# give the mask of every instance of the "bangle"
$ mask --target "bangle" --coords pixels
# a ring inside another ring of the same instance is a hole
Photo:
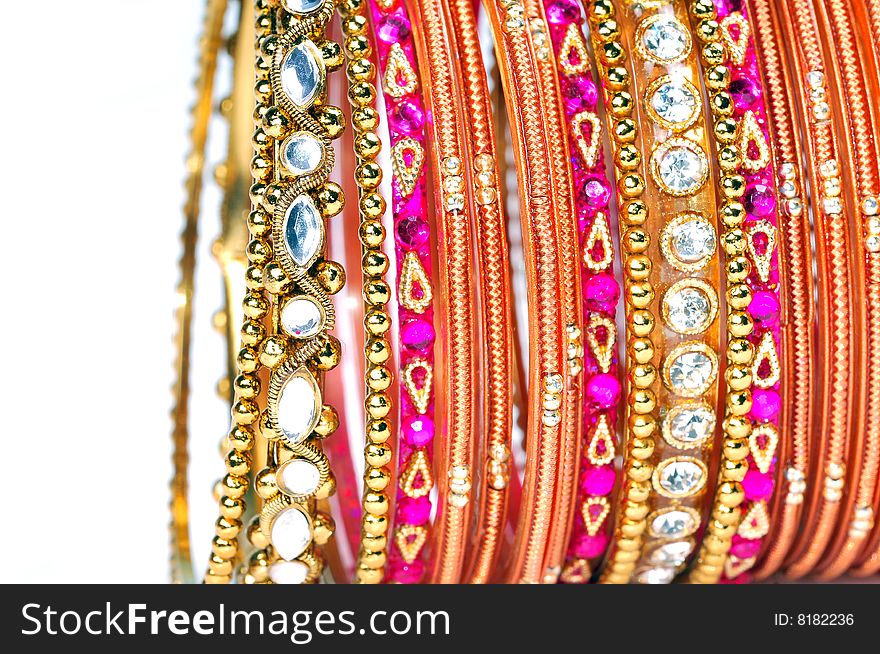
[[[364,406],[366,411],[365,433],[366,437],[362,525],[355,577],[358,583],[376,584],[383,580],[387,548],[387,515],[391,501],[386,491],[393,474],[388,467],[393,455],[389,440],[392,431],[388,416],[392,409],[392,400],[388,392],[393,376],[387,365],[391,358],[391,346],[385,335],[390,327],[390,317],[386,307],[392,292],[384,277],[389,265],[388,257],[381,251],[386,235],[381,220],[387,206],[381,191],[382,170],[378,162],[382,144],[377,133],[379,117],[376,107],[377,90],[373,83],[376,67],[371,58],[373,47],[369,34],[365,0],[348,0],[339,7],[343,16],[342,29],[345,36],[344,49],[348,59],[347,73],[350,81],[348,97],[352,108],[352,126],[357,135],[354,141],[355,160],[355,179],[358,189],[365,340],[364,350],[366,361],[364,380],[366,391]]]
[[[789,552],[799,525],[809,463],[813,401],[813,384],[815,339],[812,327],[815,319],[809,213],[805,205],[804,182],[801,166],[802,152],[795,118],[797,113],[792,72],[785,62],[778,11],[770,0],[751,0],[749,5],[756,56],[764,81],[765,106],[769,112],[768,128],[778,176],[777,187],[782,237],[777,239],[780,252],[780,283],[786,290],[780,294],[783,300],[780,356],[786,363],[782,369],[778,451],[775,483],[782,483],[786,487],[776,492],[770,510],[770,522],[764,542],[765,554],[753,572],[754,579],[765,578],[778,570]],[[735,581],[747,581],[749,576],[737,575]]]
[[[851,257],[854,267],[854,280],[858,291],[853,306],[854,322],[866,328],[857,332],[857,357],[858,367],[854,372],[854,391],[859,400],[853,411],[849,451],[842,454],[849,459],[848,481],[842,497],[845,502],[837,519],[836,533],[815,568],[818,578],[827,580],[841,575],[852,565],[860,552],[873,520],[872,505],[880,455],[880,374],[876,371],[880,360],[880,220],[877,216],[878,164],[875,136],[878,132],[873,121],[864,62],[871,62],[870,52],[860,54],[849,4],[838,0],[816,1],[824,7],[816,13],[822,17],[826,35],[835,48],[834,58],[839,77],[839,104],[848,123],[841,150],[848,158],[841,165],[844,193],[854,212]]]
[[[610,184],[606,176],[602,150],[602,132],[597,110],[598,90],[592,75],[590,58],[583,32],[584,20],[579,4],[573,0],[545,0],[544,7],[554,51],[563,112],[569,135],[569,159],[572,163],[572,184],[580,248],[584,370],[583,381],[584,393],[580,460],[570,464],[579,466],[579,483],[574,501],[573,520],[569,518],[570,537],[567,546],[567,555],[561,578],[565,583],[583,583],[590,579],[592,562],[604,554],[609,541],[608,531],[611,502],[616,479],[614,461],[618,445],[616,441],[617,407],[621,392],[617,366],[616,306],[620,293],[613,272],[615,257],[609,216]]]
[[[181,234],[182,253],[179,261],[180,279],[177,290],[181,301],[176,312],[177,331],[175,341],[176,347],[173,419],[173,474],[170,486],[171,494],[171,583],[194,583],[189,531],[188,483],[188,430],[190,382],[190,354],[191,350],[196,257],[204,162],[214,95],[215,76],[222,39],[222,31],[226,8],[226,0],[211,0],[207,5],[199,54],[198,75],[195,85],[197,98],[192,110],[192,125],[190,134],[191,150],[186,160],[191,163],[185,185],[184,228]],[[222,572],[231,571],[232,565],[222,562]]]
[[[458,80],[464,106],[464,126],[474,187],[477,252],[481,274],[477,276],[482,310],[482,332],[484,340],[481,393],[483,409],[483,450],[485,462],[480,478],[471,556],[464,579],[472,583],[488,583],[498,556],[505,524],[509,478],[512,390],[512,348],[509,266],[505,218],[499,198],[500,179],[498,170],[491,102],[477,31],[475,8],[473,0],[448,0],[447,5],[451,22],[450,43],[459,55],[456,59]]]
[[[432,168],[438,221],[438,259],[440,296],[445,300],[442,330],[446,337],[441,358],[443,368],[440,374],[442,392],[439,413],[445,417],[445,436],[437,478],[437,511],[432,542],[432,568],[430,576],[431,583],[458,583],[463,566],[472,494],[473,465],[472,454],[476,424],[475,382],[476,374],[476,339],[472,264],[474,257],[471,226],[474,222],[473,209],[466,186],[468,177],[461,127],[464,121],[455,82],[453,58],[446,41],[447,21],[437,0],[421,0],[415,4],[415,39],[424,73],[426,110],[433,119],[427,126],[436,165]]]
[[[832,86],[818,34],[820,29],[809,0],[795,0],[782,11],[787,42],[794,44],[795,68],[798,72],[802,112],[808,125],[805,131],[811,187],[818,190],[815,199],[816,258],[818,263],[819,333],[818,346],[820,370],[817,384],[818,409],[814,433],[821,437],[812,445],[811,481],[802,520],[803,529],[796,540],[786,563],[791,578],[801,577],[812,569],[830,541],[839,511],[846,464],[844,456],[849,438],[854,390],[851,372],[857,347],[853,311],[853,274],[848,253],[853,246],[843,217],[852,209],[845,197],[840,195],[842,183],[838,163],[841,159],[840,145],[834,131],[835,110],[829,96]]]
[[[428,171],[433,167],[427,149],[426,113],[423,103],[428,91],[422,84],[409,15],[403,3],[371,0],[369,6],[375,32],[390,140],[393,175],[392,182],[392,209],[395,259],[397,263],[396,305],[400,356],[398,372],[400,399],[398,413],[400,429],[398,461],[398,482],[393,531],[387,578],[397,583],[418,583],[423,577],[425,546],[429,538],[430,494],[434,486],[433,467],[434,454],[436,373],[434,348],[437,333],[434,310],[435,287],[432,277],[434,267],[431,251],[434,236],[427,190]]]

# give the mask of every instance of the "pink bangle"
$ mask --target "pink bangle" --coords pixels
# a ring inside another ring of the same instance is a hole
[[[756,350],[752,365],[752,430],[749,442],[748,470],[742,483],[746,498],[741,507],[743,517],[736,533],[722,574],[722,581],[738,583],[747,582],[770,525],[770,505],[774,491],[779,444],[780,384],[781,380],[780,347],[780,284],[778,246],[782,237],[778,226],[774,171],[764,94],[751,28],[745,8],[733,12],[732,5],[741,5],[727,0],[715,0],[722,35],[730,57],[731,81],[730,88],[738,130],[736,143],[743,161],[736,171],[745,178],[746,188],[743,201],[747,214],[742,228],[747,238],[747,256],[752,266],[747,282],[752,298],[748,311],[754,322],[754,329],[748,338]]]
[[[560,580],[565,583],[584,583],[590,580],[593,563],[606,552],[609,542],[611,499],[617,479],[614,463],[617,450],[617,409],[621,396],[621,386],[618,376],[616,313],[620,290],[613,271],[615,255],[609,211],[612,187],[606,175],[601,136],[601,121],[597,113],[598,93],[583,30],[585,21],[579,4],[573,0],[543,0],[556,59],[564,114],[569,127],[569,146],[581,258],[581,278],[583,318],[584,374],[583,436],[576,507],[565,562]]]
[[[398,467],[398,485],[387,581],[402,583],[419,583],[424,573],[423,549],[428,540],[431,511],[433,440],[435,435],[433,376],[435,336],[431,248],[434,235],[430,219],[426,181],[429,161],[425,128],[427,118],[421,95],[421,87],[409,18],[404,3],[370,0],[370,10],[375,32],[390,140],[393,172],[392,191],[392,208],[397,276],[397,321],[399,338]]]

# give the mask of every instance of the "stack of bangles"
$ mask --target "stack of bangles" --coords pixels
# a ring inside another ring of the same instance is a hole
[[[214,318],[228,342],[228,374],[218,387],[232,408],[206,583],[741,583],[773,579],[868,577],[880,573],[880,184],[880,6],[877,0],[325,0],[206,0],[188,170],[181,274],[172,492],[172,567],[174,582],[196,581],[190,551],[187,466],[194,275],[209,131],[219,105],[229,147],[214,176],[223,193],[214,254],[223,272],[225,305]],[[217,103],[220,71],[231,71],[228,97]]]

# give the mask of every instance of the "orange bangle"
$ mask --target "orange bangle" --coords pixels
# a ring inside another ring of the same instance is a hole
[[[854,310],[852,262],[848,254],[854,246],[847,229],[852,208],[847,198],[839,196],[841,148],[835,133],[834,122],[840,119],[832,93],[839,87],[834,65],[826,65],[826,57],[819,39],[820,29],[810,0],[794,0],[784,4],[781,14],[786,43],[792,43],[802,114],[805,118],[807,157],[811,187],[816,190],[814,198],[818,279],[819,317],[816,396],[818,400],[813,432],[820,436],[812,445],[811,465],[801,531],[785,564],[789,578],[798,578],[808,574],[819,560],[831,539],[840,509],[850,431],[856,406],[854,368],[859,356]]]
[[[413,5],[413,31],[421,65],[426,111],[434,119],[428,122],[428,130],[436,165],[432,168],[437,212],[439,288],[442,301],[440,324],[444,329],[446,337],[435,368],[437,413],[446,417],[445,432],[437,443],[437,511],[432,538],[432,567],[429,579],[435,583],[458,583],[463,565],[472,491],[476,403],[475,399],[476,347],[474,277],[472,269],[474,246],[471,237],[471,226],[476,220],[467,190],[464,138],[461,129],[464,122],[463,111],[457,100],[460,96],[455,80],[453,57],[446,40],[446,22],[439,0],[420,0]]]

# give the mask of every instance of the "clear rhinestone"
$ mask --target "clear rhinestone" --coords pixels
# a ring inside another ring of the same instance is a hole
[[[830,114],[830,106],[825,102],[821,102],[813,105],[813,114],[816,119],[821,121],[829,118]]]
[[[316,45],[307,39],[292,48],[286,55],[281,64],[280,76],[283,90],[293,104],[300,108],[308,108],[318,96],[322,87],[322,56]]]
[[[716,234],[713,226],[704,219],[695,217],[682,223],[674,230],[671,242],[673,253],[677,258],[686,263],[696,263],[714,254]]]
[[[803,205],[801,199],[791,199],[787,204],[788,209],[789,213],[793,216],[800,216],[803,210]]]
[[[296,496],[305,496],[313,494],[318,488],[321,478],[320,470],[312,463],[304,459],[292,459],[278,468],[277,475],[279,486],[286,493]]]
[[[318,388],[309,372],[301,372],[290,377],[281,388],[277,404],[277,426],[289,441],[295,444],[300,442],[309,436],[315,425],[320,404],[318,397]]]
[[[650,562],[655,565],[676,567],[682,564],[686,561],[692,550],[692,544],[687,541],[679,541],[663,544],[652,551],[649,557]]]
[[[791,181],[784,181],[779,187],[780,194],[787,198],[794,198],[797,194],[797,186]]]
[[[839,167],[836,160],[832,159],[821,164],[819,171],[821,176],[826,179],[839,175]]]
[[[323,146],[320,140],[309,132],[296,132],[287,138],[281,148],[281,162],[290,173],[295,176],[301,176],[314,172],[321,164],[323,157]]]
[[[880,251],[880,236],[875,235],[867,236],[865,243],[867,249],[872,252],[876,252]]]
[[[308,565],[300,561],[291,561],[279,560],[271,565],[269,569],[269,577],[275,584],[303,584],[307,578],[309,571]]]
[[[784,162],[780,167],[780,174],[783,179],[793,179],[796,173],[796,169],[794,164],[789,162]]]
[[[657,61],[668,63],[678,60],[686,55],[689,50],[690,40],[688,33],[680,22],[674,18],[662,16],[652,22],[643,33],[642,42],[646,52]]]
[[[697,351],[683,352],[673,360],[669,368],[669,380],[674,390],[682,394],[700,393],[711,382],[713,374],[713,361],[705,353]]]
[[[880,210],[880,203],[878,203],[878,199],[875,197],[866,197],[862,202],[862,210],[864,214],[868,216],[872,216],[877,215]]]
[[[668,191],[677,195],[685,195],[695,192],[702,184],[706,176],[707,170],[705,162],[692,147],[680,146],[672,146],[661,154],[657,167],[660,179]]]
[[[288,252],[296,265],[303,267],[310,265],[313,259],[317,255],[323,240],[323,222],[320,214],[311,198],[303,193],[295,199],[287,210],[284,221],[284,228],[285,240]]]
[[[687,536],[694,532],[697,526],[693,516],[686,511],[672,510],[658,515],[654,517],[651,523],[651,531],[658,536],[666,538],[682,538]]]
[[[670,413],[667,417],[667,428],[671,437],[677,441],[688,444],[698,444],[711,436],[715,425],[715,414],[707,407],[695,407],[693,408],[686,408]]]
[[[651,105],[659,117],[665,121],[677,125],[688,123],[694,116],[697,104],[696,98],[689,84],[682,81],[669,81],[660,85],[653,94],[651,98]]]
[[[324,4],[324,0],[284,0],[285,9],[295,14],[304,15],[314,12]]]
[[[824,198],[823,203],[824,209],[827,214],[841,214],[843,209],[841,199],[837,197],[833,197],[831,198]]]
[[[668,292],[664,298],[664,302],[669,325],[680,333],[692,333],[696,331],[701,331],[707,327],[711,318],[711,304],[709,299],[702,290],[692,287],[685,287],[678,290]]]
[[[820,71],[811,71],[807,73],[807,78],[809,85],[815,88],[824,85],[824,74]]]
[[[701,487],[704,481],[702,468],[692,461],[683,460],[679,461],[673,460],[659,468],[659,483],[662,489],[671,495],[679,497],[689,495]]]
[[[880,234],[880,218],[872,217],[867,222],[868,231],[873,234]]]
[[[299,509],[295,507],[291,507],[284,510],[276,516],[272,524],[270,537],[273,547],[280,557],[288,561],[294,559],[304,552],[312,540],[311,527],[308,517]]]
[[[642,584],[655,584],[659,585],[672,583],[675,573],[674,569],[661,567],[644,570],[637,574],[636,578],[636,582]]]
[[[281,326],[288,335],[298,339],[306,339],[314,336],[322,329],[324,321],[322,309],[315,300],[307,296],[300,296],[292,299],[285,303],[280,312],[280,318]]]

